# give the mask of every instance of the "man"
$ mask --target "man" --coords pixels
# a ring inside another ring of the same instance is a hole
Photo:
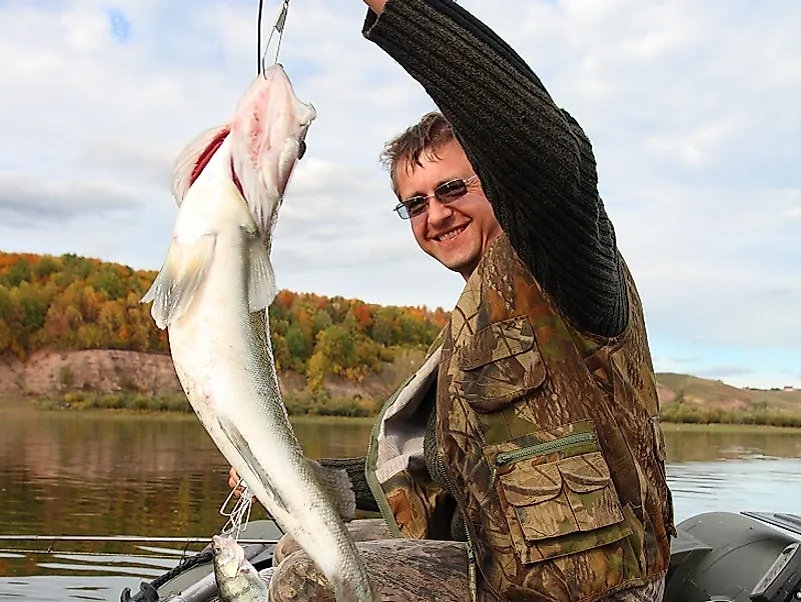
[[[425,550],[402,546],[378,556],[371,552],[372,542],[359,544],[378,586],[394,600],[431,599],[426,583],[447,573],[437,598],[524,601],[661,600],[669,557],[669,536],[675,534],[671,501],[664,474],[664,448],[658,418],[658,401],[640,301],[630,275],[618,251],[612,227],[598,194],[595,161],[589,141],[575,119],[556,106],[536,76],[517,54],[485,26],[451,0],[363,0],[370,8],[363,32],[423,85],[442,113],[432,113],[387,145],[385,152],[400,217],[410,220],[413,236],[424,251],[465,278],[466,285],[447,326],[419,372],[386,404],[372,437],[364,478],[349,460],[322,462],[348,468],[358,492],[366,480],[392,534],[427,543]],[[274,599],[327,599],[318,572],[300,552],[278,566],[270,592]],[[414,564],[422,553],[427,562]]]

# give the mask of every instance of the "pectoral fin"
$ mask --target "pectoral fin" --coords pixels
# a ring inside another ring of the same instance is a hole
[[[253,313],[267,308],[271,303],[277,294],[274,273],[269,257],[269,253],[262,243],[258,236],[254,235],[248,242],[249,264],[248,293],[249,311]]]
[[[208,234],[191,244],[180,244],[177,239],[173,239],[163,266],[150,288],[141,301],[145,303],[152,301],[151,314],[159,328],[163,329],[183,314],[187,310],[204,279],[212,261],[216,239],[216,235]]]

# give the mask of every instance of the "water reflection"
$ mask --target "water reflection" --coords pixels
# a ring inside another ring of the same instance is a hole
[[[666,425],[665,432],[669,463],[675,463],[737,459],[757,459],[761,457],[778,458],[801,458],[801,431],[793,429],[777,429],[773,428],[757,429],[738,427],[716,427],[710,428],[681,425]]]
[[[218,507],[227,494],[227,463],[193,415],[124,415],[108,413],[41,412],[0,408],[0,533],[47,534],[185,536],[205,537],[219,530],[226,520],[218,514]],[[678,521],[701,512],[714,510],[801,511],[797,500],[801,495],[801,437],[798,431],[725,429],[706,429],[667,426],[668,472]],[[47,549],[47,545],[8,546],[0,540],[0,599],[43,600],[85,599],[94,600],[117,600],[122,587],[136,588],[139,579],[150,579],[175,565],[175,556],[153,559],[153,548],[94,543],[58,543],[51,555],[12,551],[21,547]],[[363,455],[370,433],[370,421],[295,419],[295,429],[306,453],[313,458]],[[257,509],[254,518],[265,516]]]
[[[201,535],[219,529],[222,519],[216,511],[227,493],[227,463],[193,415],[126,415],[103,413],[12,411],[0,412],[0,478],[3,503],[0,509],[0,532],[25,534],[58,533],[108,535],[114,534],[181,535]],[[295,428],[307,454],[313,457],[338,457],[363,454],[369,434],[369,423],[358,422],[298,420]]]

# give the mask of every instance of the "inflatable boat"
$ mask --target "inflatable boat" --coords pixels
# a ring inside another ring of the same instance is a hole
[[[801,598],[801,517],[793,514],[712,512],[693,516],[677,525],[678,537],[673,541],[664,602],[798,602]],[[121,602],[211,602],[217,599],[217,590],[212,567],[211,554],[206,550],[150,583],[142,582],[139,593],[133,594],[126,588],[121,595]],[[246,555],[258,570],[271,566],[274,543],[256,543],[260,540],[274,542],[280,534],[271,521],[253,521],[241,535]]]

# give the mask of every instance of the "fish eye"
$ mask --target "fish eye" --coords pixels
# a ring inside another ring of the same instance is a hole
[[[300,140],[299,143],[298,153],[297,158],[299,160],[304,156],[307,148],[307,146],[304,140]]]

